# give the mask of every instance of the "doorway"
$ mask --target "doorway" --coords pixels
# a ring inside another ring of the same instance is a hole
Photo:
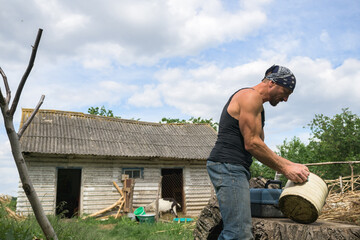
[[[177,207],[177,211],[182,212],[183,210],[183,169],[176,168],[172,169],[168,168],[163,168],[165,169],[161,169],[162,181],[162,185],[161,183],[162,189],[162,198],[172,198],[176,200],[181,206],[181,208]]]
[[[56,215],[62,214],[64,217],[69,218],[79,215],[80,197],[81,179],[81,169],[65,169],[59,168],[57,176],[57,182],[56,205]]]

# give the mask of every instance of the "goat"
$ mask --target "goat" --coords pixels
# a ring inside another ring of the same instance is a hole
[[[171,198],[159,198],[159,205],[158,210],[160,215],[161,212],[165,213],[170,211],[174,216],[178,217],[176,210],[176,206],[181,207],[181,205]],[[155,200],[146,206],[145,207],[145,211],[155,211],[156,204],[156,200]]]

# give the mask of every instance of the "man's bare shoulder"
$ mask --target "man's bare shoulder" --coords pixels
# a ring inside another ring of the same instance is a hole
[[[245,113],[248,112],[252,112],[252,114],[256,114],[257,112],[262,111],[262,99],[259,93],[253,89],[243,89],[235,94],[232,99],[229,105],[228,109],[228,113],[235,118],[238,119],[241,112]]]
[[[258,106],[262,106],[262,98],[260,94],[255,90],[251,88],[247,89],[244,89],[238,92],[234,95],[234,99],[237,104],[239,104],[240,108],[242,106],[249,106],[249,105],[253,107]]]

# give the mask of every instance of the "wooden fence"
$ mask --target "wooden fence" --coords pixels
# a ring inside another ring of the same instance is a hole
[[[329,192],[341,192],[342,194],[347,191],[353,191],[360,190],[360,175],[356,175],[352,177],[350,176],[345,177],[339,176],[339,178],[334,180],[325,180],[326,184],[327,183],[329,190]]]
[[[343,193],[348,190],[354,191],[355,190],[359,190],[360,188],[360,175],[354,175],[353,165],[358,163],[359,165],[360,161],[343,161],[341,162],[330,162],[310,163],[304,165],[309,166],[329,165],[336,164],[349,164],[350,170],[351,168],[351,175],[345,177],[339,176],[339,178],[334,180],[326,180],[324,181],[328,184],[329,192],[334,191],[338,191],[342,193]]]

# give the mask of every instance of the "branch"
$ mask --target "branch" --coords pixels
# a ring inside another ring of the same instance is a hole
[[[18,134],[18,138],[20,139],[23,134],[35,116],[42,104],[44,100],[45,96],[46,95],[42,95],[41,98],[38,103],[36,107],[29,118],[26,121],[19,131]]]
[[[10,114],[12,117],[17,107],[22,90],[34,64],[36,54],[40,40],[42,33],[43,30],[39,28],[38,33],[35,43],[33,47],[32,53],[30,58],[28,66],[20,82],[13,101],[10,111]]]
[[[0,74],[1,74],[4,81],[4,83],[6,91],[6,100],[5,98],[6,103],[9,103],[11,97],[11,93],[8,83],[7,78],[4,72],[0,66]]]
[[[0,103],[1,107],[5,106],[6,104],[6,102],[4,101],[6,101],[4,97],[3,96],[1,89],[0,90]]]
[[[340,161],[336,162],[328,162],[312,163],[307,163],[303,165],[310,166],[324,165],[339,164],[356,164],[360,163],[360,161]]]

